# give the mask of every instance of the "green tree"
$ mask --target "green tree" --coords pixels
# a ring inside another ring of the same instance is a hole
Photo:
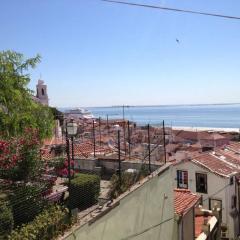
[[[63,124],[64,120],[64,116],[63,112],[59,111],[57,108],[53,107],[50,108],[54,116],[55,121],[56,120],[59,120],[61,127]]]
[[[30,81],[30,76],[28,72],[30,69],[34,69],[40,61],[40,57],[38,54],[36,57],[27,59],[22,54],[12,51],[2,51],[0,54],[0,129],[1,135],[8,137],[24,134],[24,129],[29,127],[37,129],[41,139],[48,137],[52,134],[53,122],[53,115],[49,108],[37,103],[32,100],[32,91],[28,88],[28,84]]]

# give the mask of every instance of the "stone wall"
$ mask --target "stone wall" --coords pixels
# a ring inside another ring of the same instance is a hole
[[[118,168],[118,160],[108,159],[103,159],[99,160],[93,159],[75,159],[75,169],[80,169],[80,170],[88,172],[89,171],[94,171],[98,172],[100,170],[95,168],[98,167],[102,168],[102,171],[104,171],[110,174],[115,173]],[[142,166],[142,163],[140,162],[136,162],[122,161],[121,164],[122,170],[124,171],[128,169],[135,169],[140,170]],[[160,166],[159,165],[151,164],[151,170],[153,171],[157,170]]]

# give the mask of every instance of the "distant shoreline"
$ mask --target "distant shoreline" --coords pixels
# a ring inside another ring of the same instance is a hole
[[[134,108],[140,107],[140,108],[157,107],[185,107],[189,106],[192,107],[197,106],[195,107],[202,106],[222,106],[235,105],[239,105],[240,103],[208,103],[204,104],[199,103],[201,104],[170,104],[156,105],[121,105],[105,106],[101,106],[83,107],[84,108],[117,108],[123,108],[123,107],[124,106],[124,108]]]
[[[220,103],[218,104],[212,104],[190,105],[171,105],[170,107],[164,106],[158,106],[150,107],[152,106],[125,108],[125,119],[136,122],[138,126],[139,125],[143,126],[149,124],[153,126],[160,126],[162,121],[160,119],[165,120],[165,126],[174,126],[175,129],[182,129],[192,131],[216,131],[235,132],[239,132],[240,114],[240,103]],[[123,118],[124,113],[122,107],[95,107],[87,109],[96,117],[100,117],[105,120],[108,115],[109,119]]]
[[[174,130],[178,130],[193,131],[206,131],[223,132],[238,132],[238,133],[240,132],[239,128],[223,128],[207,127],[187,127],[181,126],[183,127],[179,126],[172,126],[173,131]]]
[[[221,106],[236,105],[240,105],[240,103],[201,103],[203,104],[199,103],[201,104],[174,104],[152,105],[121,105],[105,106],[96,106],[78,107],[81,108],[85,109],[102,108],[123,108],[123,106],[125,107],[124,108],[134,108],[141,107],[139,108],[157,107],[188,107],[186,106],[192,107],[197,106],[195,107],[202,106]],[[58,109],[72,109],[77,107],[55,107]]]
[[[181,130],[194,132],[199,131],[199,132],[201,131],[205,131],[222,132],[235,132],[240,133],[240,129],[238,128],[232,128],[216,127],[197,127],[181,126],[166,126],[166,128],[172,128],[174,130]],[[160,124],[155,124],[151,126],[158,128],[163,126]]]

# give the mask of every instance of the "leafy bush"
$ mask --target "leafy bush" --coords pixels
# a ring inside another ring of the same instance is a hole
[[[40,147],[39,134],[36,130],[29,128],[30,129],[25,129],[24,136],[20,136],[3,140],[0,140],[0,177],[6,179],[14,181],[23,181],[27,182],[38,176],[42,167],[43,162],[39,161],[39,151]]]
[[[16,226],[32,221],[35,217],[37,215],[41,212],[46,204],[45,200],[43,199],[42,194],[42,193],[46,190],[41,187],[37,186],[20,186],[15,189],[13,193],[10,197],[10,204],[12,207],[13,214],[14,220],[14,225]]]
[[[149,168],[147,164],[142,164],[139,174],[140,176],[140,178],[144,178],[149,175]]]
[[[48,167],[54,167],[56,170],[64,168],[65,165],[64,164],[66,160],[65,157],[55,157],[57,158],[53,158],[49,161],[48,162]]]
[[[13,219],[13,215],[11,209],[8,207],[6,202],[4,201],[0,201],[0,239],[4,239],[6,236],[7,235],[12,231],[13,227],[14,220]]]
[[[61,233],[63,233],[70,223],[67,210],[62,208],[58,206],[53,206],[45,210],[35,218],[32,222],[17,229],[13,231],[9,237],[9,239],[14,240],[49,240],[55,237]]]
[[[99,196],[100,190],[100,180],[99,176],[95,175],[85,174],[77,174],[73,180],[72,179],[71,184],[69,188],[69,208],[72,209],[76,208],[83,209],[87,208],[91,206],[97,202]]]
[[[130,173],[124,172],[121,177],[122,177],[121,182],[121,184],[119,180],[119,176],[115,174],[112,177],[110,181],[110,190],[108,194],[110,198],[116,198],[121,194],[128,190],[135,182],[139,180],[139,175],[138,175],[134,173]]]

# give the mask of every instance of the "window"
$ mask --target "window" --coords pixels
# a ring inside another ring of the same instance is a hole
[[[209,210],[212,210],[216,205],[216,207],[221,209],[222,211],[222,200],[218,199],[216,199],[210,198],[209,201]]]
[[[42,95],[46,94],[44,93],[44,89],[42,87]]]
[[[187,189],[188,187],[188,172],[186,171],[177,170],[177,186],[178,188],[182,188]]]
[[[207,174],[197,173],[196,174],[196,192],[203,193],[207,193]]]
[[[233,185],[234,184],[233,177],[234,176],[230,177],[230,185]]]
[[[232,209],[235,209],[237,206],[237,199],[236,195],[233,195],[231,199],[231,203]]]

